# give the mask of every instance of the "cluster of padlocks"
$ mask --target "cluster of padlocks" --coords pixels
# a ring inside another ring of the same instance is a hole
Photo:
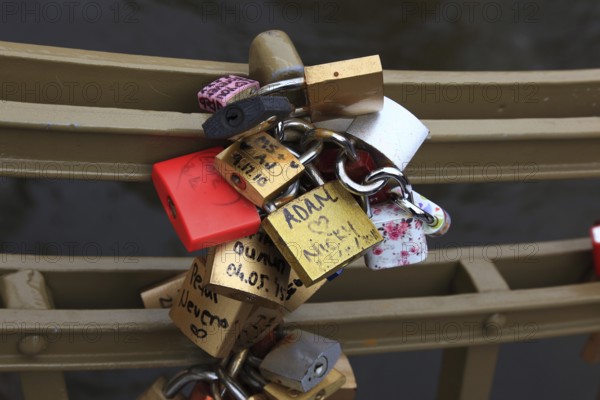
[[[202,124],[206,138],[232,141],[227,147],[215,147],[155,164],[151,175],[162,203],[176,231],[188,251],[208,249],[207,258],[197,257],[188,272],[141,295],[147,304],[170,295],[173,301],[159,305],[171,307],[170,316],[177,327],[193,342],[222,363],[185,370],[157,392],[172,397],[185,383],[196,380],[195,399],[221,398],[324,399],[341,387],[345,376],[334,367],[341,355],[340,343],[303,331],[284,331],[280,326],[285,314],[298,308],[329,280],[337,277],[350,262],[364,256],[366,267],[376,270],[417,263],[427,258],[426,236],[440,236],[447,231],[451,219],[441,207],[414,191],[403,171],[429,133],[426,127],[401,105],[383,96],[383,72],[378,55],[308,67],[304,67],[293,45],[283,32],[268,31],[255,38],[250,49],[249,78],[230,75],[220,78],[198,91],[200,110],[213,114]]]

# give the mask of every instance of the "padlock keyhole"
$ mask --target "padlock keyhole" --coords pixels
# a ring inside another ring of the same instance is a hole
[[[167,201],[169,209],[170,212],[174,220],[175,219],[177,218],[177,214],[175,206],[171,198],[169,197],[167,197]]]
[[[240,125],[243,121],[243,115],[242,111],[238,108],[232,108],[227,110],[225,117],[226,121],[229,126],[236,127]]]
[[[324,363],[320,362],[318,362],[314,367],[313,371],[316,376],[319,377],[323,376],[326,371],[326,366]]]
[[[238,175],[236,174],[232,174],[230,178],[230,179],[234,185],[238,187],[240,190],[244,190],[246,188],[246,184],[244,180]]]

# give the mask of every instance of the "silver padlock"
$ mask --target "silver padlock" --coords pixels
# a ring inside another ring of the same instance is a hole
[[[369,151],[379,167],[394,166],[403,171],[414,155],[427,137],[429,130],[419,119],[395,101],[385,97],[383,109],[379,112],[356,117],[345,132],[357,141],[357,146]]]
[[[402,172],[428,136],[429,130],[419,119],[399,104],[385,96],[382,111],[358,116],[353,119],[340,119],[315,123],[316,127],[323,128],[345,133],[354,140],[357,148],[366,150],[370,153],[378,167],[396,167]]]
[[[306,331],[294,330],[289,333],[268,353],[260,364],[260,372],[265,379],[302,392],[307,392],[321,382],[333,368],[341,354],[341,347],[339,342]]]

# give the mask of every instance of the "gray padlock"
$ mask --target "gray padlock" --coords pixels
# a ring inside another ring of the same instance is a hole
[[[306,392],[313,388],[321,382],[333,368],[335,364],[341,355],[341,347],[339,342],[306,331],[294,330],[285,336],[267,355],[260,364],[260,372],[265,379],[302,392]]]

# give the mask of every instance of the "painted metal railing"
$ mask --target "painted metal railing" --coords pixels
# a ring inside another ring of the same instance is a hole
[[[500,344],[600,330],[600,282],[593,282],[589,240],[577,240],[497,246],[492,257],[484,248],[464,248],[450,254],[442,249],[431,252],[425,264],[374,273],[355,263],[344,274],[321,289],[310,302],[288,316],[286,323],[341,340],[347,354],[445,348],[438,394],[443,399],[481,399],[489,396]],[[90,52],[1,42],[0,47],[0,77],[4,85],[0,97],[0,176],[131,181],[147,181],[152,163],[217,144],[204,139],[200,127],[206,116],[196,113],[194,90],[225,73],[246,73],[246,65]],[[385,92],[421,117],[432,133],[407,170],[414,182],[433,183],[519,181],[600,177],[600,70],[532,72],[433,72],[385,71]],[[207,357],[176,330],[164,310],[143,310],[138,294],[142,288],[188,269],[190,258],[143,258],[134,264],[110,258],[90,261],[76,256],[47,262],[32,255],[2,254],[0,274],[31,270],[40,271],[54,297],[54,309],[0,309],[0,370],[21,371],[25,398],[67,399],[62,370],[132,368],[191,365]],[[77,85],[89,87],[89,92],[73,89]]]

